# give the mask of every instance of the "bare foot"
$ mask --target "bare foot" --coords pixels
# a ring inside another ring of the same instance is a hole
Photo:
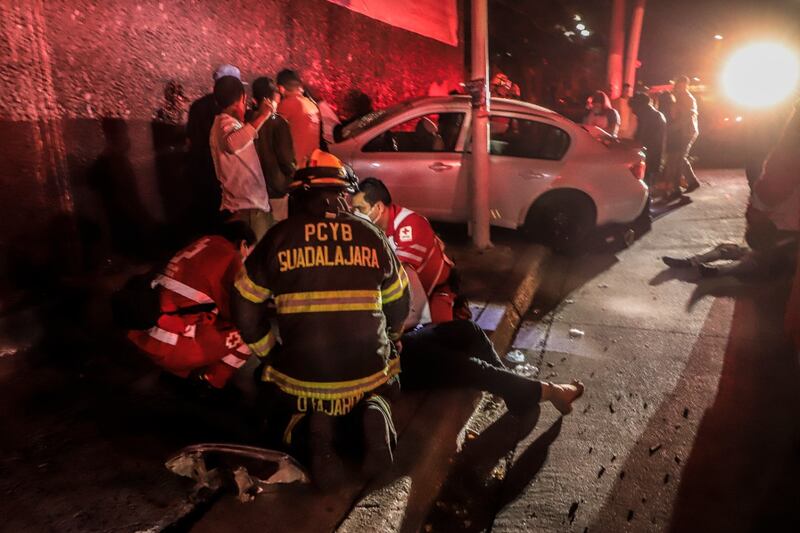
[[[572,403],[576,400],[581,397],[584,392],[585,388],[584,384],[578,380],[573,380],[571,384],[550,384],[551,388],[550,401],[557,410],[563,415],[569,415],[572,411]]]

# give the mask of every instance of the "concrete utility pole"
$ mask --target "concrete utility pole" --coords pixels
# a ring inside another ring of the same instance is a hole
[[[625,0],[613,0],[611,22],[609,36],[609,46],[607,70],[607,79],[610,93],[609,96],[612,100],[619,98],[621,94],[623,73],[623,60],[625,36],[624,32],[625,12]]]
[[[627,57],[626,57],[624,82],[630,85],[631,89],[636,88],[636,75],[640,42],[645,8],[646,0],[635,0],[628,39]]]
[[[488,52],[488,0],[472,0],[472,22],[471,35],[472,45],[471,56],[473,81],[482,79],[482,93],[478,102],[473,101],[472,126],[472,231],[472,242],[477,249],[485,249],[491,247],[489,219],[489,116],[490,106]]]

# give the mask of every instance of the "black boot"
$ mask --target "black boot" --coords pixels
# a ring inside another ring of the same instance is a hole
[[[327,491],[341,484],[347,477],[345,464],[334,448],[335,428],[336,418],[317,412],[310,414],[309,427],[310,467],[312,479],[321,490]]]
[[[366,406],[363,412],[363,424],[364,456],[362,466],[362,472],[365,478],[370,479],[379,475],[389,470],[393,463],[393,455],[392,451],[396,439],[396,435],[391,417],[391,411],[386,400],[378,396],[374,396],[366,401]]]

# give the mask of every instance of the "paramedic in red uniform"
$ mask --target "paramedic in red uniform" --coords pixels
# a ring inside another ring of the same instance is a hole
[[[171,259],[162,273],[155,278],[152,284],[159,294],[161,312],[156,325],[147,330],[132,330],[128,337],[159,366],[172,374],[185,378],[197,378],[216,388],[222,388],[239,367],[245,364],[251,352],[230,319],[229,294],[237,274],[255,242],[255,235],[245,223],[239,221],[226,224],[218,234],[202,237],[179,252]]]
[[[371,221],[383,230],[399,261],[406,267],[414,272],[419,279],[427,295],[429,308],[423,311],[426,321],[436,324],[454,319],[454,304],[457,296],[450,282],[454,262],[446,255],[444,244],[435,233],[428,220],[415,212],[392,203],[391,195],[384,183],[373,177],[368,177],[359,183],[359,192],[353,196],[352,203],[355,213]]]

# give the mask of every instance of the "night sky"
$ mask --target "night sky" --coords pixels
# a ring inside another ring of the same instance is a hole
[[[682,74],[699,77],[705,82],[713,82],[727,53],[748,41],[768,39],[786,42],[800,51],[800,0],[648,0],[644,24],[640,53],[642,64],[639,74],[640,79],[649,84],[665,83],[672,77]],[[722,41],[713,40],[716,33],[725,37]]]

